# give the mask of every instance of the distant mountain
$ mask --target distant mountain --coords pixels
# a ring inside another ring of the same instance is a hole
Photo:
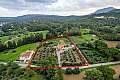
[[[72,19],[73,20],[77,20],[81,18],[84,18],[82,19],[87,18],[89,18],[87,17],[91,18],[103,16],[111,17],[120,18],[120,9],[116,9],[112,7],[107,7],[109,8],[105,8],[98,10],[94,13],[89,15],[79,16],[65,16],[51,15],[36,14],[31,14],[15,17],[0,17],[0,23],[9,22],[17,22],[21,23],[35,20],[46,21],[50,21],[50,22],[54,21],[55,22],[59,21],[60,23],[60,21],[71,20]]]
[[[57,21],[69,19],[75,19],[81,17],[79,16],[63,16],[53,15],[49,15],[35,14],[30,14],[21,16],[15,18],[15,20],[19,21],[23,21],[36,20],[40,20],[47,21],[45,20],[50,21]]]
[[[14,18],[12,17],[0,17],[0,22],[8,22],[12,20]]]
[[[120,9],[116,9],[108,12],[106,13],[111,13],[118,14],[119,13],[120,15]]]
[[[104,17],[108,18],[109,17],[110,18],[114,17],[115,18],[119,18],[120,20],[120,9],[116,9],[109,11],[110,12],[96,14],[92,14],[88,17]]]
[[[109,7],[101,9],[98,10],[94,13],[92,14],[96,14],[105,13],[112,11],[112,10],[116,10],[116,8],[112,7]]]
[[[23,22],[35,20],[49,21],[60,21],[74,19],[78,19],[81,17],[79,16],[63,16],[53,15],[49,15],[35,14],[27,14],[29,15],[25,15],[16,17],[0,17],[0,22]]]

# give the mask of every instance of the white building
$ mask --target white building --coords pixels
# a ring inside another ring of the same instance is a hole
[[[23,63],[27,63],[30,59],[31,61],[32,55],[36,52],[32,51],[29,51],[29,50],[21,54],[19,60],[25,62]]]

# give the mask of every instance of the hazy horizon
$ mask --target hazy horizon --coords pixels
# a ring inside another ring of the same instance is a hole
[[[120,8],[120,0],[93,0],[95,1],[91,0],[0,0],[0,17],[11,17],[20,16],[28,14],[39,14],[50,15],[54,15],[65,16],[74,15],[78,16],[85,15],[92,13],[99,9],[101,9],[107,7],[111,7]]]

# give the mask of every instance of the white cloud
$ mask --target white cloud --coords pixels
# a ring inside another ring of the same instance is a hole
[[[120,8],[120,0],[44,0],[46,1],[42,0],[0,0],[0,16],[15,16],[19,15],[32,14],[43,14],[60,15],[85,15],[93,12],[97,10],[98,9],[100,9],[106,7],[111,7],[109,6],[113,7]]]
[[[65,15],[84,15],[95,12],[96,10],[107,7],[111,7],[120,8],[120,1],[118,0],[59,0],[55,3],[51,3],[53,4],[47,6],[49,12],[54,13],[52,14]]]

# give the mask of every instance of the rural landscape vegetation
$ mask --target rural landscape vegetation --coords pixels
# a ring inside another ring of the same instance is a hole
[[[80,16],[67,16],[49,15],[35,14],[31,14],[15,17],[0,17],[0,80],[119,80],[120,78],[120,9],[117,9],[113,7],[108,7],[106,8],[100,9],[95,12],[88,15]]]

